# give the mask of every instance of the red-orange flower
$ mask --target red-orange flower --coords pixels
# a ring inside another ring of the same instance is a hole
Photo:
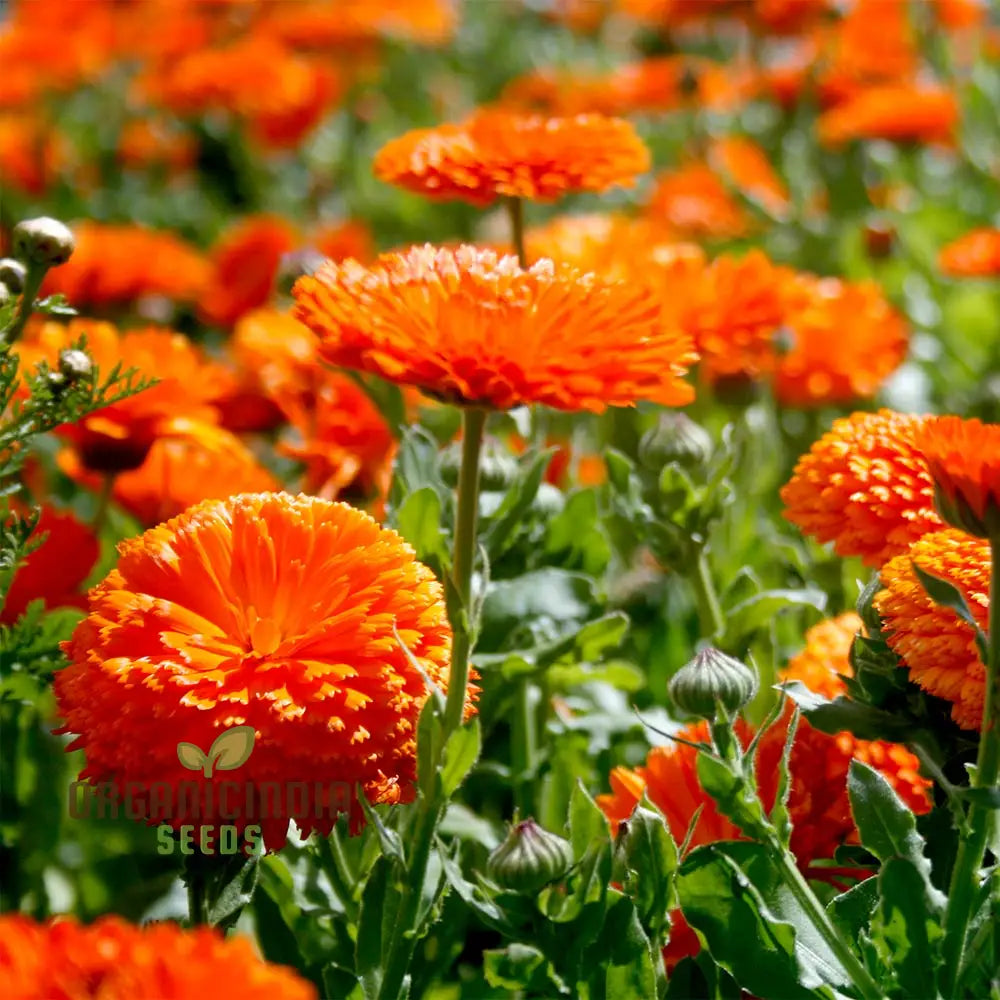
[[[374,171],[380,179],[428,197],[463,200],[485,206],[501,196],[548,200],[579,191],[599,192],[616,185],[629,185],[650,166],[649,152],[629,122],[594,114],[559,119],[483,108],[465,122],[412,131],[387,143],[375,156]]]
[[[709,162],[739,190],[760,204],[772,215],[781,218],[788,210],[791,202],[786,186],[759,145],[746,137],[733,135],[717,139],[711,144],[708,155]]]
[[[909,677],[924,690],[953,704],[952,717],[963,729],[978,730],[982,723],[985,683],[985,669],[980,658],[972,627],[960,619],[955,611],[935,602],[928,596],[913,569],[914,563],[930,575],[946,580],[962,593],[980,628],[985,631],[988,625],[991,564],[989,543],[953,529],[930,533],[914,542],[907,552],[890,560],[880,572],[884,589],[875,596],[874,606],[882,617],[888,643],[909,669]]]
[[[1000,275],[1000,229],[985,227],[973,230],[945,246],[940,252],[939,263],[941,270],[946,274],[958,277],[991,277]]]
[[[212,111],[232,113],[248,122],[255,137],[264,144],[274,147],[295,146],[334,105],[340,95],[341,85],[330,63],[292,52],[274,38],[263,34],[250,34],[225,47],[194,50],[175,60],[167,61],[139,82],[142,92],[155,102],[183,115],[197,115]]]
[[[884,382],[904,361],[908,345],[908,328],[902,315],[888,302],[879,286],[873,282],[846,282],[839,279],[801,275],[786,286],[786,310],[782,326],[786,342],[777,348],[775,393],[781,403],[791,406],[810,406],[833,403],[849,403],[874,396]]]
[[[608,406],[627,406],[645,398],[668,406],[689,403],[694,391],[681,378],[695,356],[687,336],[661,323],[662,310],[652,290],[640,283],[614,283],[544,260],[523,271],[514,258],[464,246],[453,251],[426,246],[380,257],[370,269],[351,261],[324,265],[315,275],[300,278],[293,291],[297,301],[293,314],[321,337],[321,355],[334,365],[370,372],[450,401],[506,409],[526,403],[540,403],[560,409],[602,412]]]
[[[156,384],[136,394],[101,409],[72,424],[59,427],[59,435],[73,443],[84,466],[95,472],[119,472],[141,466],[155,439],[174,433],[177,420],[192,419],[213,423],[218,415],[210,403],[230,381],[227,371],[212,363],[182,334],[155,328],[120,333],[109,323],[75,318],[66,326],[51,321],[31,325],[22,341],[14,347],[27,369],[44,360],[55,369],[61,350],[74,346],[83,336],[98,371],[106,377],[119,363],[123,370],[136,369],[142,377],[159,379]]]
[[[798,463],[793,476],[781,491],[785,517],[819,542],[833,542],[835,551],[842,556],[860,556],[867,565],[879,566],[888,559],[906,551],[913,541],[944,526],[934,508],[932,479],[925,459],[915,445],[916,432],[926,418],[882,410],[877,413],[859,413],[837,420]]]
[[[189,302],[199,296],[209,277],[209,267],[202,255],[171,233],[154,231],[135,226],[82,222],[73,227],[77,247],[69,261],[49,272],[42,287],[43,294],[64,294],[75,308],[101,308],[132,303],[144,296],[159,296]]]
[[[16,571],[2,600],[0,624],[10,624],[18,618],[33,600],[44,600],[46,608],[81,607],[86,603],[79,588],[93,569],[99,557],[100,547],[96,536],[69,511],[60,511],[47,504],[42,506],[40,516],[32,537],[46,536],[42,544],[32,551]]]
[[[118,143],[118,159],[121,164],[134,169],[165,168],[172,173],[186,170],[194,165],[198,152],[197,142],[192,136],[171,130],[166,123],[149,118],[138,118],[124,124]]]
[[[65,138],[37,114],[0,114],[0,190],[18,191],[37,196],[43,194],[66,166],[70,154]]]
[[[257,956],[249,939],[238,935],[227,939],[208,926],[185,930],[174,924],[160,922],[137,927],[116,916],[102,916],[87,927],[63,916],[41,924],[27,916],[17,913],[0,916],[0,994],[9,1000],[134,1000],[143,996],[160,1000],[192,1000],[217,995],[223,982],[229,995],[246,1000],[316,1000],[315,988],[291,969],[266,963]]]
[[[253,726],[257,741],[238,778],[256,789],[266,782],[309,782],[319,788],[304,815],[294,814],[301,831],[331,831],[337,812],[350,810],[355,826],[362,821],[352,790],[360,782],[371,802],[401,802],[413,797],[416,719],[428,693],[423,674],[446,689],[451,638],[441,586],[401,537],[356,508],[311,497],[268,492],[206,502],[120,546],[118,566],[89,594],[89,612],[64,647],[70,665],[56,676],[55,691],[65,731],[79,735],[70,747],[84,749],[87,764],[80,777],[122,788],[133,782],[133,809],[156,819],[156,782],[174,788],[194,777],[177,759],[180,740],[207,749],[222,730],[238,725]],[[225,816],[218,796],[200,801],[205,822],[259,823],[269,850],[283,845],[292,803],[254,799],[238,817]],[[177,795],[166,821],[176,824],[191,821]],[[198,781],[203,790],[220,782],[218,775]]]
[[[915,445],[926,461],[935,486],[935,495],[939,513],[946,522],[979,537],[994,537],[1000,539],[1000,425],[983,423],[977,419],[965,420],[956,416],[930,417],[917,431]]]
[[[864,89],[819,116],[817,126],[820,141],[827,146],[837,146],[856,139],[881,139],[903,142],[951,143],[960,114],[957,97],[952,91],[941,87],[888,84]]]
[[[218,240],[211,253],[212,273],[210,289],[201,304],[201,312],[208,323],[231,326],[246,312],[266,304],[271,295],[282,257],[298,244],[298,235],[290,224],[277,216],[261,215],[245,218],[229,228]]]
[[[146,526],[156,525],[205,500],[224,499],[240,493],[273,491],[280,488],[279,483],[240,440],[224,428],[195,420],[172,418],[169,436],[158,437],[153,443],[145,459],[138,468],[122,472],[114,477],[111,493],[111,500]],[[77,451],[63,450],[57,457],[58,467],[67,475],[94,491],[102,488],[101,478],[83,465]]]

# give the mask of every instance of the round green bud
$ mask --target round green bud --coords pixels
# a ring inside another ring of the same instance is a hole
[[[640,441],[638,454],[640,461],[646,468],[656,470],[675,462],[685,468],[696,468],[705,464],[712,454],[713,446],[711,437],[707,431],[684,414],[677,412],[669,412],[661,415],[656,425],[644,434]]]
[[[679,670],[669,683],[669,694],[676,706],[686,714],[709,720],[715,719],[721,709],[726,714],[732,716],[750,701],[757,692],[757,677],[744,663],[714,648],[710,647],[700,651],[693,660]]]
[[[40,217],[23,221],[14,228],[12,238],[12,248],[14,256],[32,265],[57,266],[68,261],[75,247],[75,240],[71,230],[63,223],[50,217]]]
[[[485,492],[506,490],[513,482],[516,477],[518,469],[518,461],[496,441],[492,439],[486,439],[480,457],[480,488]],[[441,453],[440,470],[445,483],[453,488],[457,486],[462,458],[462,442],[453,442]]]
[[[0,263],[0,286],[5,287],[11,294],[18,294],[23,290],[26,271],[24,264],[12,258],[1,258]]]
[[[545,830],[530,818],[512,826],[506,838],[490,855],[487,862],[487,875],[504,890],[527,895],[537,893],[545,886],[559,879],[567,873],[572,865],[572,851],[568,841]]]
[[[76,349],[65,349],[59,354],[58,371],[69,381],[76,381],[89,375],[93,368],[93,362],[86,352]]]

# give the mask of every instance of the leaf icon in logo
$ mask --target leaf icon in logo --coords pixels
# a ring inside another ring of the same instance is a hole
[[[180,742],[177,746],[177,751],[178,757],[181,763],[185,768],[196,771],[201,770],[208,763],[208,759],[201,749],[194,744],[186,742]]]
[[[211,777],[213,767],[222,770],[233,770],[244,764],[250,756],[254,745],[255,735],[254,727],[245,725],[230,728],[217,737],[209,750],[204,772],[205,777]]]

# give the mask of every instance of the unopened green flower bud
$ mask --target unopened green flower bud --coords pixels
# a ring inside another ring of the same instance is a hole
[[[58,370],[67,380],[77,381],[88,376],[94,367],[92,361],[86,352],[76,349],[65,349],[59,354]]]
[[[565,875],[572,865],[572,850],[568,841],[543,829],[530,818],[512,826],[505,840],[490,854],[487,864],[487,875],[502,889],[523,894],[533,894]]]
[[[696,468],[702,465],[710,458],[712,451],[712,438],[705,429],[682,413],[670,412],[661,415],[656,425],[644,434],[639,445],[639,458],[642,464],[649,469],[658,469],[675,462],[685,468]]]
[[[0,263],[0,286],[4,286],[11,294],[18,294],[23,290],[26,271],[24,264],[12,258],[1,258]]]
[[[12,246],[14,255],[30,265],[56,266],[68,261],[75,247],[74,236],[68,227],[58,220],[47,217],[38,218],[22,221],[13,230]]]
[[[742,662],[721,652],[717,649],[710,647],[703,650],[671,679],[669,686],[670,697],[679,709],[687,714],[709,720],[716,718],[720,709],[728,715],[734,715],[753,698],[757,690],[757,679],[754,673]]]

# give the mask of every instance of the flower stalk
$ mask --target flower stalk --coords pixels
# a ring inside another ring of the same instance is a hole
[[[996,810],[991,806],[972,802],[968,814],[968,836],[961,837],[952,876],[945,919],[945,935],[942,947],[943,961],[940,977],[940,993],[946,997],[956,995],[978,888],[978,876],[996,820]],[[1000,627],[1000,536],[990,536],[991,573],[985,692],[980,740],[976,768],[971,784],[972,789],[991,789],[997,786],[1000,773]]]

